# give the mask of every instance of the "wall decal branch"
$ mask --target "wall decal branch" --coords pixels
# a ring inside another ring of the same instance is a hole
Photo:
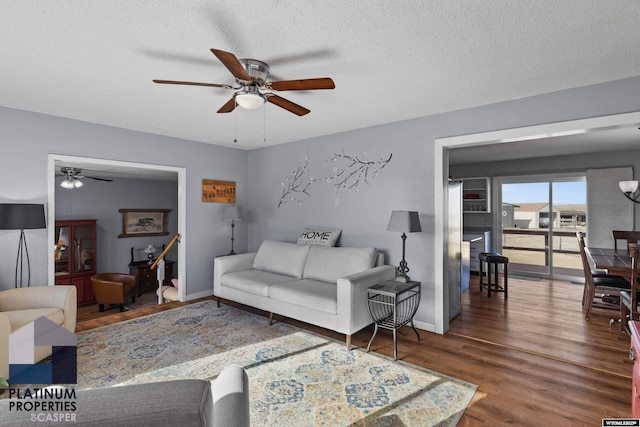
[[[368,184],[377,177],[381,171],[392,160],[392,152],[388,157],[373,161],[367,160],[366,154],[356,155],[348,155],[343,152],[333,154],[327,162],[333,162],[333,175],[316,179],[310,172],[310,160],[308,155],[304,157],[304,162],[298,165],[285,177],[281,183],[282,190],[278,208],[290,202],[295,202],[299,205],[311,197],[310,190],[313,183],[325,181],[334,186],[335,191],[355,189],[357,192],[361,183]],[[339,167],[338,162],[345,164]]]
[[[355,156],[347,155],[343,153],[338,154],[334,153],[332,158],[327,161],[334,163],[333,171],[333,175],[325,178],[326,182],[333,183],[335,191],[355,189],[357,192],[361,183],[369,184],[371,180],[375,179],[383,168],[389,163],[392,158],[392,152],[387,159],[383,158],[376,161],[368,161],[363,153],[361,156]],[[345,161],[346,165],[340,168],[335,164],[339,161]]]
[[[313,176],[309,175],[309,157],[306,156],[302,165],[298,164],[296,168],[281,182],[282,192],[280,200],[278,204],[278,209],[290,201],[296,202],[300,205],[308,198],[310,197],[309,189],[313,180]]]

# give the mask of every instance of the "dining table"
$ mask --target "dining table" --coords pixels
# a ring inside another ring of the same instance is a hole
[[[596,247],[585,247],[586,254],[592,269],[606,270],[608,274],[630,278],[632,273],[632,259],[627,250],[625,249],[600,248]]]

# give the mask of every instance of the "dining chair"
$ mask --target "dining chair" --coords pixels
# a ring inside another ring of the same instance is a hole
[[[582,306],[585,319],[589,319],[592,307],[596,298],[596,291],[600,291],[604,293],[597,297],[601,303],[597,305],[604,308],[617,309],[619,304],[613,304],[603,301],[603,298],[608,297],[616,299],[619,298],[617,295],[613,296],[608,293],[608,291],[618,292],[631,289],[631,283],[623,277],[605,274],[592,272],[585,250],[585,243],[584,241],[585,233],[581,232],[576,232],[583,268],[585,279],[585,284],[583,292]]]
[[[629,246],[630,255],[632,259],[631,290],[627,291],[620,291],[620,298],[621,324],[621,330],[629,333],[628,324],[629,320],[639,320],[639,307],[638,307],[640,287],[639,283],[640,275],[640,269],[638,264],[640,261],[640,245],[631,243]]]
[[[614,249],[618,250],[618,240],[622,240],[626,241],[627,245],[627,250],[629,250],[629,245],[633,243],[634,244],[638,244],[640,241],[640,231],[613,230],[612,235],[614,242]]]

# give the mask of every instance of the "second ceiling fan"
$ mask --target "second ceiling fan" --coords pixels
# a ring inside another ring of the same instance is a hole
[[[274,92],[283,91],[334,89],[335,85],[331,77],[268,82],[269,64],[253,59],[239,59],[232,53],[212,48],[211,51],[233,75],[238,86],[233,86],[225,84],[205,83],[154,79],[153,82],[161,84],[193,85],[198,86],[216,87],[234,90],[234,95],[216,112],[221,113],[228,113],[233,111],[237,105],[247,109],[257,109],[267,101],[299,116],[307,115],[311,111],[274,93]]]

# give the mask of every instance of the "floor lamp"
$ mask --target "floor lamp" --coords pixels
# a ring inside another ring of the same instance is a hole
[[[30,287],[30,263],[28,250],[24,230],[27,229],[39,229],[46,228],[44,209],[44,204],[0,204],[0,229],[9,230],[20,230],[20,235],[16,262],[15,277],[15,288],[22,288],[24,284],[24,265],[25,257],[27,266],[26,273],[26,286]]]
[[[391,231],[402,232],[402,259],[397,269],[399,275],[395,280],[406,283],[410,281],[408,274],[409,268],[405,258],[405,245],[407,237],[405,233],[418,232],[422,232],[418,211],[392,211],[387,231]]]
[[[243,212],[241,207],[234,205],[232,205],[225,208],[224,213],[224,220],[231,220],[231,231],[232,229],[231,238],[231,252],[227,255],[235,255],[234,248],[234,229],[236,220],[243,220],[244,218]]]

